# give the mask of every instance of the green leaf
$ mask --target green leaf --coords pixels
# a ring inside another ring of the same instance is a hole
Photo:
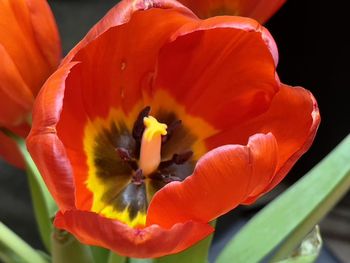
[[[80,263],[95,263],[89,246],[85,245],[81,243],[73,236],[67,232],[62,230],[54,229],[51,238],[52,246],[52,263],[65,263],[69,262]]]
[[[298,248],[294,251],[290,257],[284,260],[277,262],[280,263],[312,263],[316,261],[321,250],[322,246],[322,239],[320,234],[319,227],[317,224],[312,231],[307,235]],[[275,262],[273,259],[270,261]]]
[[[0,221],[0,259],[7,263],[19,263],[17,262],[26,263],[48,263],[45,258],[41,256],[39,252],[34,249],[30,246],[12,231],[8,228]]]
[[[210,236],[191,247],[180,253],[159,258],[154,260],[154,263],[180,263],[178,262],[185,263],[206,263],[208,262],[208,258],[209,250],[213,236],[213,234],[210,235]],[[210,223],[214,228],[216,223],[215,221],[214,221]]]
[[[281,255],[274,259],[280,259],[291,253],[292,250],[300,243],[303,238],[334,206],[344,195],[350,187],[350,136],[347,136],[332,152],[301,179],[278,198],[272,202],[258,213],[227,245],[223,250],[217,259],[217,263],[224,263],[231,262],[235,258],[235,263],[258,262],[265,258],[278,244],[289,236],[284,245],[286,248]]]
[[[19,256],[14,253],[6,247],[4,246],[0,243],[0,262],[9,263],[19,263],[23,262]]]
[[[56,205],[43,180],[26,147],[25,142],[22,138],[12,136],[16,141],[23,156],[26,163],[27,169],[27,175],[31,196],[34,209],[35,217],[37,222],[40,235],[44,245],[47,250],[51,252],[50,242],[50,238],[52,231],[52,224],[51,219],[54,215],[57,210]]]

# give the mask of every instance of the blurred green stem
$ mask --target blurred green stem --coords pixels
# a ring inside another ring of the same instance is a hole
[[[0,221],[0,257],[2,253],[3,255],[2,259],[11,262],[9,259],[15,257],[22,262],[29,263],[48,263],[37,251],[30,246],[12,231],[8,228]],[[15,260],[12,261],[15,262]]]
[[[107,249],[100,247],[94,246],[90,246],[91,251],[95,262],[98,263],[107,263],[111,252]]]
[[[55,229],[51,236],[52,256],[52,263],[66,263],[70,262],[75,263],[95,263],[91,252],[90,247],[81,243],[73,236],[67,232],[61,230]],[[95,262],[98,263],[100,262]]]
[[[111,251],[109,255],[108,262],[109,263],[125,263],[127,262],[127,258],[122,256],[118,255]]]
[[[26,147],[24,139],[16,136],[12,136],[16,141],[24,159],[26,164],[26,168],[28,181],[34,209],[35,216],[38,226],[40,235],[44,245],[48,251],[51,251],[50,240],[50,236],[52,231],[52,227],[51,218],[54,214],[57,209],[55,203],[44,182],[41,176]]]

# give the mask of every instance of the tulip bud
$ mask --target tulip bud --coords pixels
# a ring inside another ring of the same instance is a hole
[[[55,70],[59,63],[61,52],[59,37],[57,28],[53,16],[47,3],[45,0],[22,0],[10,1],[0,0],[0,56],[2,63],[0,70],[0,98],[2,106],[0,113],[0,126],[13,126],[25,121],[30,113],[33,101],[42,85],[51,73]]]
[[[48,4],[45,0],[18,0],[14,1],[0,0],[0,106],[0,127],[12,130],[18,130],[20,126],[24,127],[31,119],[31,111],[34,99],[43,84],[49,76],[57,67],[60,61],[61,53],[61,48],[59,36],[55,21]],[[28,126],[20,131],[18,135],[28,132],[29,128]],[[5,153],[2,144],[3,140],[0,140],[0,153]]]

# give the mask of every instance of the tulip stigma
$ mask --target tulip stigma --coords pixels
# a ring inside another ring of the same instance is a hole
[[[145,176],[149,175],[157,169],[161,161],[161,154],[162,134],[164,137],[167,133],[167,125],[159,122],[158,123],[157,119],[151,116],[142,118],[145,126],[145,129],[142,136],[140,154],[139,166]]]

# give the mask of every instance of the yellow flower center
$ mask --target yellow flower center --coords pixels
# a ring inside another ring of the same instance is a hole
[[[84,210],[90,210],[105,217],[122,222],[133,228],[145,228],[148,207],[155,193],[170,182],[181,181],[192,174],[196,161],[208,150],[203,140],[219,132],[201,119],[187,114],[184,107],[177,104],[169,94],[157,92],[150,103],[148,98],[143,102],[152,106],[152,115],[150,106],[143,108],[141,104],[136,106],[133,110],[126,115],[122,109],[111,109],[109,113],[105,118],[99,117],[87,122],[84,132],[84,151],[87,157],[88,173],[83,172],[80,168],[80,163],[76,163],[73,168],[78,179],[77,198],[77,208]],[[72,160],[81,162],[73,154]],[[163,102],[167,102],[164,108]]]
[[[157,169],[161,161],[161,152],[162,134],[163,136],[167,135],[167,125],[159,122],[158,123],[157,119],[151,116],[147,116],[149,117],[144,117],[143,121],[145,126],[145,129],[142,136],[140,154],[139,164],[139,168],[141,169],[144,176],[148,176]]]

